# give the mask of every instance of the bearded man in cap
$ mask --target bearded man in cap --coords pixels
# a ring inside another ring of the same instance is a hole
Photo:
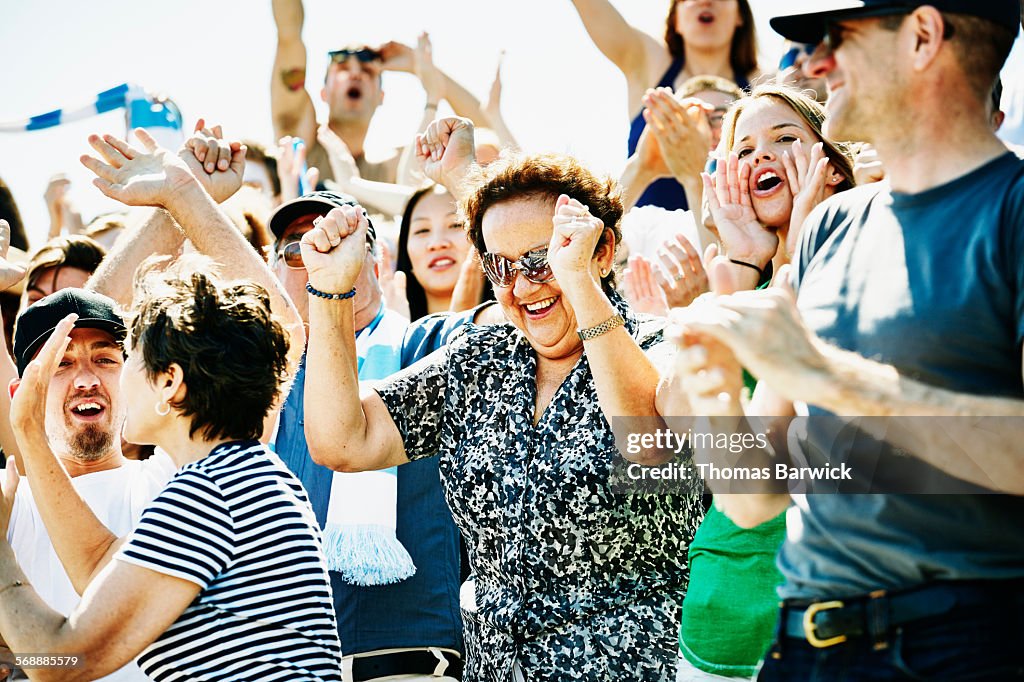
[[[120,399],[119,381],[124,360],[122,344],[127,329],[111,298],[86,289],[68,288],[44,297],[24,310],[17,320],[14,341],[14,352],[19,378],[50,336],[59,322],[71,313],[79,315],[59,367],[47,387],[45,427],[47,445],[71,478],[76,492],[111,532],[125,536],[136,524],[140,514],[175,473],[175,465],[162,450],[144,462],[126,459],[121,452],[121,432],[126,410]],[[52,515],[58,504],[37,504],[36,498],[52,492],[31,489],[27,480],[18,481],[13,459],[9,464],[0,507],[0,532],[6,531],[7,538],[34,588],[51,607],[67,615],[74,610],[84,585],[73,585],[56,554],[53,544],[69,540],[48,534],[46,527],[73,530],[58,517],[45,524],[40,509]],[[135,663],[130,663],[103,680],[148,680]],[[31,452],[22,442],[21,457],[29,461]],[[10,385],[11,394],[20,389],[18,378]],[[40,466],[37,462],[25,461],[24,466]],[[7,512],[10,516],[8,525],[2,522]]]
[[[811,414],[802,433],[790,430],[790,440],[809,461],[849,462],[869,447],[883,447],[867,494],[790,494],[768,484],[757,491],[774,494],[723,496],[716,500],[738,525],[750,528],[788,508],[788,534],[778,559],[784,579],[776,640],[758,676],[758,680],[1003,680],[1024,678],[1024,486],[1022,344],[1024,340],[1024,165],[994,135],[991,124],[991,92],[1021,21],[1019,0],[839,0],[816,3],[813,12],[773,18],[772,26],[787,39],[817,46],[804,67],[808,77],[825,79],[829,92],[825,133],[828,138],[871,142],[887,167],[887,180],[847,191],[821,203],[803,224],[793,275],[796,297],[786,288],[712,296],[678,315],[682,330],[676,373],[701,380],[679,390],[714,416]],[[709,370],[738,375],[740,364],[761,380],[748,409],[734,393],[720,394]],[[835,415],[869,417],[855,425],[867,438],[840,452],[819,426]],[[918,475],[880,481],[876,473],[895,463]],[[919,494],[926,479],[966,494]],[[978,430],[970,425],[982,417],[1007,417]],[[882,431],[876,417],[893,418]],[[705,349],[688,348],[698,338]]]

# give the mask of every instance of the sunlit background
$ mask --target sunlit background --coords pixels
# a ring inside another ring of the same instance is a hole
[[[0,61],[3,65],[0,122],[23,118],[61,107],[72,108],[91,102],[96,93],[128,80],[168,95],[179,104],[188,127],[200,116],[223,124],[228,135],[273,141],[268,89],[276,37],[269,0],[179,0],[172,3],[128,2],[124,0],[33,2],[0,1]],[[505,50],[503,112],[509,126],[525,149],[571,152],[599,171],[617,173],[624,162],[628,122],[623,76],[594,48],[569,0],[431,0],[372,0],[368,2],[306,0],[305,39],[310,57],[308,77],[321,115],[326,110],[317,96],[329,49],[354,42],[378,43],[394,39],[413,45],[420,30],[431,33],[436,65],[485,100],[501,51]],[[72,180],[71,196],[86,221],[114,205],[90,185],[90,176],[76,159],[88,150],[85,137],[92,132],[124,133],[123,113],[119,111],[48,130],[0,135],[0,175],[12,188],[34,247],[43,241],[48,224],[43,194],[50,175],[64,171]],[[384,78],[385,101],[374,120],[367,145],[370,157],[410,142],[421,116],[425,95],[414,75],[388,73]],[[667,0],[613,0],[628,21],[658,36],[663,32]],[[783,43],[766,21],[784,5],[780,0],[753,0],[765,68],[776,64]],[[787,11],[801,3],[784,2]]]

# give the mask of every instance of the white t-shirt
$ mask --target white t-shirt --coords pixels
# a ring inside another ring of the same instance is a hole
[[[143,461],[127,460],[122,467],[79,476],[72,479],[73,486],[104,525],[119,538],[128,535],[138,521],[142,511],[166,485],[176,471],[174,463],[166,453],[158,449],[150,459]],[[28,479],[23,477],[18,486],[7,536],[19,563],[34,588],[47,604],[64,615],[70,614],[78,604],[80,599],[57,556],[35,503]],[[135,663],[131,663],[101,680],[121,682],[132,682],[148,680]]]

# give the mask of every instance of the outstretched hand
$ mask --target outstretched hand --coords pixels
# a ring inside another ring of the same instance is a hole
[[[11,229],[9,224],[5,219],[0,219],[0,291],[5,290],[15,285],[25,276],[26,268],[20,264],[12,263],[8,258],[8,253],[10,245],[11,233]]]
[[[433,121],[424,132],[416,137],[416,156],[420,163],[425,176],[434,182],[443,185],[456,197],[461,196],[462,182],[474,164],[476,159],[473,122],[466,118],[449,117]]]
[[[296,150],[295,138],[287,136],[280,139],[278,143],[278,174],[280,181],[282,203],[299,197],[300,177],[303,173],[308,149],[304,143],[298,145]],[[315,188],[319,180],[319,170],[315,167],[310,167],[305,170],[304,178],[308,187]]]
[[[444,96],[444,78],[433,62],[432,51],[432,45],[428,33],[424,32],[418,36],[417,45],[414,51],[414,73],[419,79],[426,93],[428,103],[436,106]]]
[[[623,288],[625,297],[634,311],[661,317],[667,316],[669,309],[665,294],[661,287],[654,273],[654,267],[643,255],[636,254],[629,256],[627,269],[623,273]]]
[[[113,135],[91,135],[88,139],[91,146],[103,157],[104,161],[84,154],[79,161],[98,176],[92,182],[105,195],[127,205],[167,207],[188,188],[198,182],[186,162],[171,152],[158,146],[155,140],[142,128],[133,131],[145,150],[140,150]]]
[[[506,52],[502,50],[499,56],[496,72],[489,91],[488,98],[483,108],[484,113],[487,117],[493,127],[495,121],[501,120],[502,116],[501,111],[501,106],[503,86],[502,79],[502,67]]]
[[[359,206],[346,205],[332,210],[325,216],[315,222],[314,227],[303,235],[301,241],[301,250],[310,285],[321,292],[336,294],[345,293],[353,289],[364,264],[368,246],[366,240],[368,221],[364,210]]]
[[[659,262],[653,270],[659,286],[664,292],[669,308],[686,307],[702,294],[708,291],[708,277],[698,252],[684,235],[678,234],[673,238],[665,241],[658,251]]]

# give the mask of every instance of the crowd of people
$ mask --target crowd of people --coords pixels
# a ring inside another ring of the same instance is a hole
[[[271,0],[278,39],[270,86],[276,145],[262,146],[200,118],[180,149],[164,149],[150,133],[92,136],[82,163],[123,210],[86,220],[68,200],[64,175],[50,182],[48,242],[31,251],[12,196],[0,183],[0,295],[4,320],[0,372],[10,387],[0,399],[0,680],[464,680],[468,682],[1024,679],[1024,338],[1024,152],[1000,140],[1000,71],[1024,22],[1021,0],[837,0],[770,20],[788,43],[776,69],[761,62],[749,0],[673,0],[660,39],[630,26],[608,0],[572,0],[589,37],[626,78],[632,120],[622,175],[602,178],[568,155],[522,150],[502,118],[500,73],[485,103],[434,65],[426,33],[415,44],[347,45],[327,54],[324,81],[307,63],[302,0]],[[369,162],[363,152],[386,70],[415,73],[428,96],[419,132],[390,159]],[[800,485],[750,471],[872,464],[864,486]],[[622,470],[656,472],[679,465],[702,472],[726,468],[746,475],[678,477],[666,488],[623,483]],[[623,431],[689,433],[684,448],[624,448]],[[699,428],[748,445],[736,449],[691,436]],[[956,481],[958,494],[938,494],[920,482]],[[311,90],[327,103],[328,120],[318,122]],[[456,115],[436,116],[443,100]]]

